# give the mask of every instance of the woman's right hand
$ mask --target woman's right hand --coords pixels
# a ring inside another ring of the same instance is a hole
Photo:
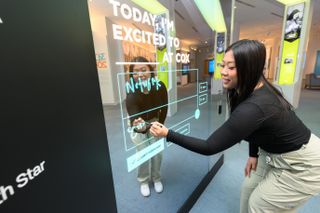
[[[146,125],[144,124],[145,122],[142,118],[138,117],[140,118],[134,120],[132,124],[133,124],[133,126],[142,131],[144,131],[146,129]]]
[[[153,136],[158,137],[166,137],[168,135],[168,131],[169,131],[165,126],[158,122],[152,122],[152,125],[150,129],[150,132]]]
[[[256,157],[249,157],[245,168],[245,176],[249,176],[250,177],[251,170],[257,171],[256,170],[257,165],[258,161],[258,158]]]

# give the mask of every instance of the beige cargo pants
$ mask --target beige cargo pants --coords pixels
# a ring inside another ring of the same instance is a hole
[[[275,213],[279,212],[284,213],[291,213],[296,212],[298,208],[302,206],[309,198],[320,192],[320,139],[316,136],[312,134],[308,144],[302,146],[299,150],[282,154],[270,154],[261,149],[259,154],[258,163],[256,171],[251,171],[250,177],[246,177],[242,185],[240,201],[240,213]]]
[[[148,183],[151,179],[154,183],[161,180],[161,176],[160,172],[162,160],[162,152],[160,152],[142,164],[137,168],[138,172],[137,177],[138,182],[143,183]],[[146,148],[150,145],[160,139],[158,138],[153,137],[149,132],[145,134],[135,133],[131,133],[131,139],[136,146],[136,151],[138,152]],[[158,121],[157,119],[153,119],[148,122],[151,122]]]

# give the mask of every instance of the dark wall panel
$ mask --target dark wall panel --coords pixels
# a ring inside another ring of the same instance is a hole
[[[34,0],[11,0],[9,1],[0,1],[0,17],[3,23],[0,23],[0,151],[1,170],[0,175],[0,212],[116,212],[113,184],[107,140],[95,61],[92,37],[86,0],[56,0],[52,1]],[[18,188],[16,178],[20,174],[24,172],[28,178],[27,169],[32,169],[44,161],[44,171],[32,179],[23,188]],[[15,193],[11,196],[8,189],[6,201],[3,190],[10,185]]]

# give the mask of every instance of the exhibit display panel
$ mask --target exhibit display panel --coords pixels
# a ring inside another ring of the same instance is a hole
[[[181,42],[177,36],[174,17],[174,1],[154,1],[161,4],[150,8],[139,1],[117,1],[113,0],[103,1],[96,0],[88,2],[94,44],[97,57],[97,66],[104,109],[106,126],[108,134],[108,141],[118,212],[178,212],[202,180],[208,173],[218,158],[211,158],[191,152],[167,141],[163,138],[154,138],[148,130],[152,122],[158,121],[171,129],[183,134],[205,139],[225,120],[225,100],[221,100],[223,95],[215,96],[210,95],[209,83],[203,80],[202,72],[196,67],[190,67],[190,56],[188,52],[182,53],[176,50],[181,48]],[[178,84],[176,76],[195,76],[194,82],[186,84]],[[142,183],[149,183],[150,192],[143,196],[139,189]],[[163,187],[162,193],[157,193],[153,183],[161,180]],[[106,65],[101,68],[101,61]]]
[[[286,13],[287,13],[285,27],[281,61],[279,79],[279,84],[293,84],[295,75],[298,56],[298,52],[300,43],[301,32],[304,14],[304,3],[301,3],[288,7]]]
[[[25,1],[12,0],[8,1],[0,1],[0,77],[1,81],[0,128],[0,159],[1,163],[0,184],[0,213],[9,213],[28,212],[33,213],[61,213],[66,212],[89,213],[116,212],[116,207],[107,138],[101,99],[87,4],[86,0]]]

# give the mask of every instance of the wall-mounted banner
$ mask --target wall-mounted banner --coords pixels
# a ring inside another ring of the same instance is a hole
[[[168,57],[167,46],[167,42],[165,42],[164,45],[156,45],[156,60],[160,62],[157,68],[158,74],[158,78],[165,84],[167,88],[169,88],[168,77],[168,62],[172,62],[172,57]],[[166,38],[167,38],[167,34],[169,29],[167,29],[166,23],[161,20],[167,19],[166,18],[166,13],[159,15],[156,16],[155,21],[155,25],[154,30],[156,34],[162,35]],[[165,71],[167,72],[162,72]]]
[[[221,33],[216,33],[215,51],[215,55],[216,61],[215,66],[214,79],[221,79],[221,75],[220,70],[221,72],[221,66],[224,55],[225,47],[225,43],[226,33],[224,32],[219,32]]]
[[[304,3],[299,4],[287,7],[287,12],[286,23],[284,33],[284,39],[283,44],[281,61],[279,77],[279,84],[291,84],[294,82],[294,78],[296,69],[298,49],[299,49],[300,37],[303,19]]]

